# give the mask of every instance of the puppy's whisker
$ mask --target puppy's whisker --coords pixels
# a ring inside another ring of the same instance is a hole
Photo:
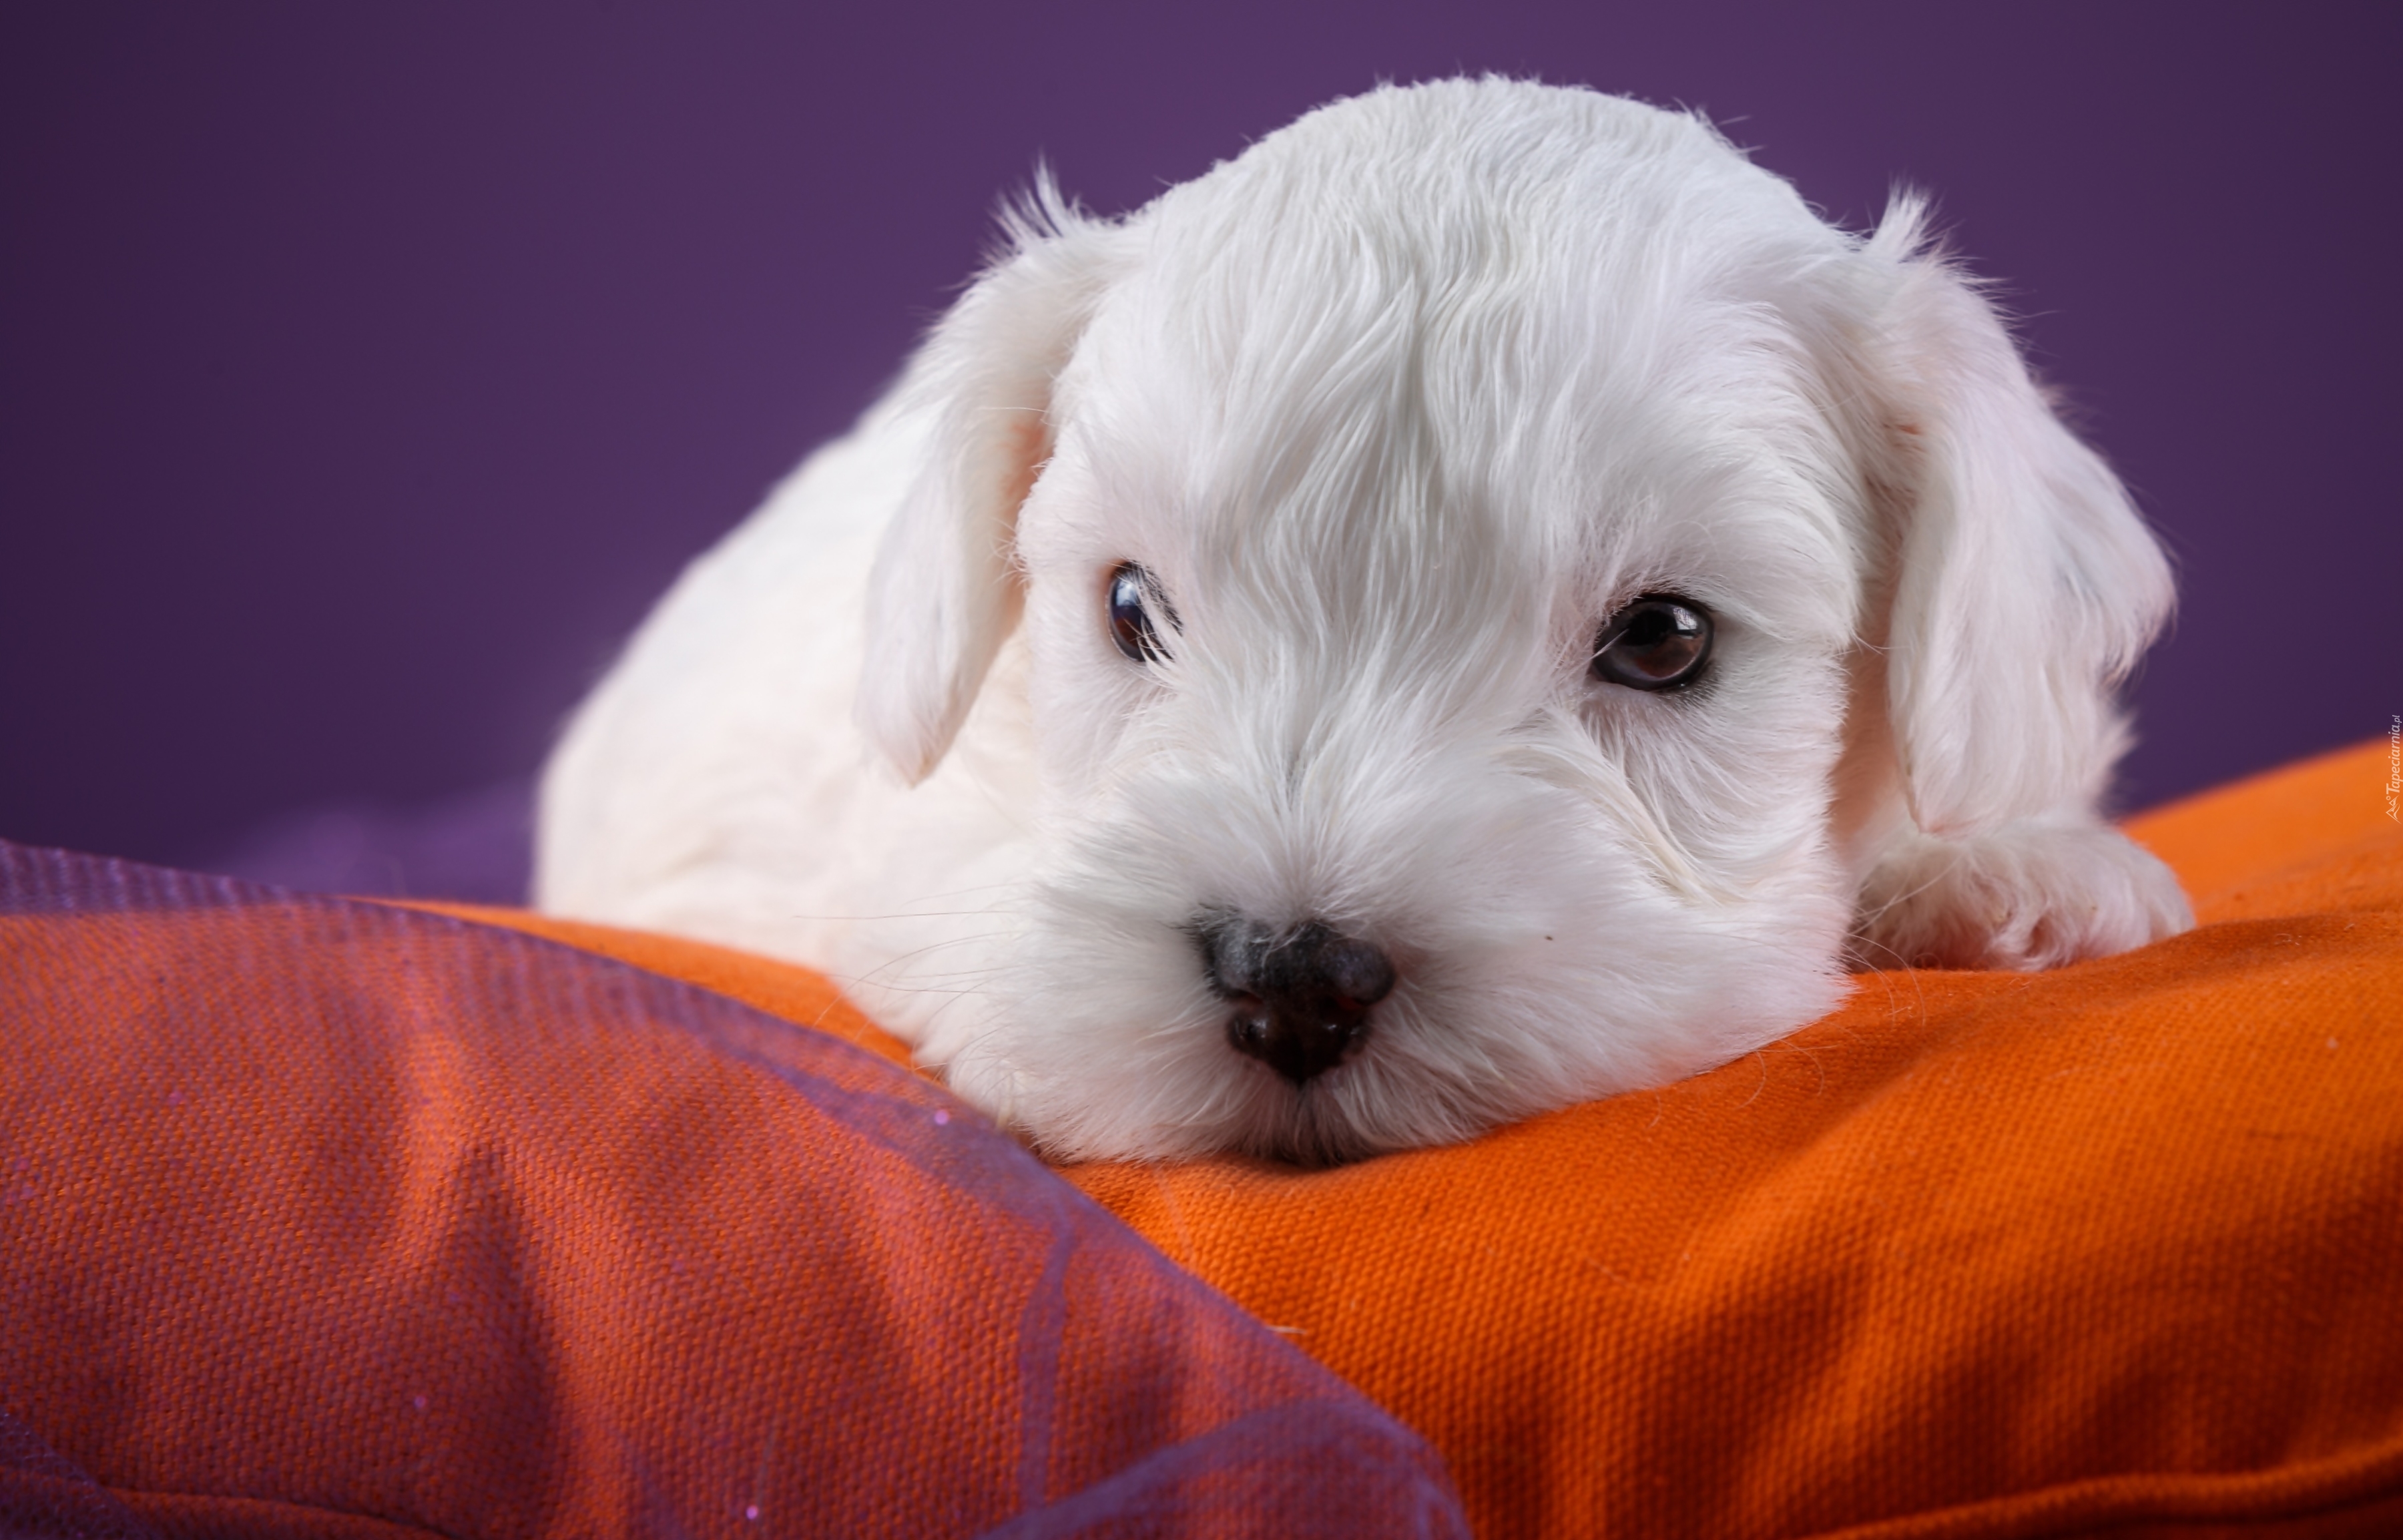
[[[1007,912],[998,908],[952,910],[908,909],[879,911],[859,911],[813,914],[786,913],[784,918],[797,922],[860,923],[865,922],[904,922],[922,919],[974,918],[998,916]]]
[[[1007,932],[994,932],[981,935],[966,935],[944,937],[894,955],[872,971],[868,977],[915,962],[950,949],[962,947],[981,948],[981,944],[1007,937]],[[998,971],[995,965],[989,964],[970,971],[990,973]]]

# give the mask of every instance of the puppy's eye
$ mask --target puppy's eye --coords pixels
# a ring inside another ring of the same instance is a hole
[[[1124,562],[1114,569],[1108,590],[1108,617],[1112,638],[1122,654],[1134,662],[1147,664],[1170,657],[1153,618],[1155,613],[1164,617],[1172,628],[1181,629],[1178,617],[1154,576],[1139,563]]]
[[[1702,675],[1711,654],[1714,628],[1710,614],[1695,603],[1674,595],[1651,594],[1636,598],[1608,621],[1597,635],[1590,673],[1595,678],[1646,691],[1657,691],[1688,687]]]

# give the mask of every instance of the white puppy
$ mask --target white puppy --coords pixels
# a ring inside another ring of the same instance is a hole
[[[1977,288],[1922,247],[1919,204],[1903,199],[1867,240],[1832,229],[1699,119],[1581,90],[1488,78],[1383,90],[1322,109],[1121,220],[1086,218],[1046,189],[997,259],[932,332],[899,387],[683,577],[574,722],[544,783],[537,899],[551,911],[723,940],[822,967],[965,1094],[1062,1157],[1162,1156],[1230,1148],[1314,1161],[1465,1137],[1499,1121],[1687,1075],[1760,1047],[1836,1006],[1851,961],[2036,969],[2139,945],[2191,923],[2173,876],[2097,818],[2096,799],[2125,737],[2111,695],[2171,604],[2165,562],[2110,471],[2056,419]]]

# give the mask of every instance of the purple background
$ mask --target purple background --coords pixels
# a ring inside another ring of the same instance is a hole
[[[566,710],[674,573],[872,395],[979,256],[994,200],[1045,154],[1090,206],[1125,209],[1333,95],[1464,69],[1527,73],[1703,107],[1837,218],[1867,220],[1897,177],[1935,190],[1957,245],[2021,311],[2034,353],[2136,490],[2182,568],[2183,612],[2136,687],[2141,737],[2121,801],[2135,806],[2382,730],[2403,702],[2396,472],[2396,99],[2403,7],[2362,6],[1442,5],[1001,6],[14,4],[0,15],[0,836],[151,859],[310,871],[333,885],[500,894],[522,837],[522,786]]]

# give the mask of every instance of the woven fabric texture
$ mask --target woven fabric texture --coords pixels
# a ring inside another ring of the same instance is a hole
[[[781,1020],[718,994],[539,938],[444,917],[0,845],[0,1533],[76,1536],[1324,1535],[1466,1533],[1439,1460],[1410,1432],[1138,1239],[937,1088],[839,1039],[876,1037],[819,979],[722,953],[683,960],[774,984]]]
[[[1533,1120],[1474,1144],[1309,1173],[1238,1160],[1072,1170],[1077,1185],[1430,1437],[1446,1453],[1479,1535],[2005,1537],[2086,1533],[2403,1535],[2403,833],[2385,815],[2383,742],[2140,818],[2131,830],[2181,869],[2203,923],[2186,937],[2046,975],[1868,974],[1847,1007],[1771,1049],[1687,1082]]]
[[[2403,831],[2385,816],[2382,742],[2294,768],[2136,819],[2131,829],[2181,871],[2203,925],[2163,946],[2047,975],[1867,974],[1847,1008],[1768,1051],[1679,1085],[1539,1118],[1472,1144],[1312,1173],[1234,1158],[1168,1167],[1097,1164],[1066,1173],[1140,1231],[1426,1435],[1446,1455],[1479,1535],[1980,1537],[2064,1534],[2403,1536]],[[687,942],[493,913],[741,994],[773,1011],[815,1011],[811,975]]]

